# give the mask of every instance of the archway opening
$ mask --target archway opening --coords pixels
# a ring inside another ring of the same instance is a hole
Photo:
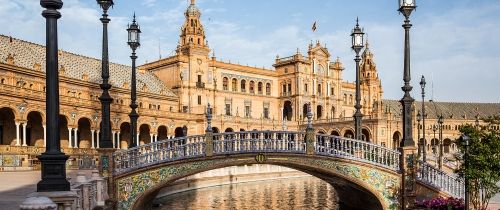
[[[131,143],[130,141],[131,139],[131,132],[130,132],[131,127],[130,123],[126,122],[123,122],[120,126],[120,148],[124,148],[122,149],[128,148]]]
[[[349,138],[354,138],[354,132],[351,130],[346,130],[344,133],[344,137]]]
[[[293,116],[293,110],[291,101],[285,101],[283,109],[283,116],[287,121],[291,121]]]
[[[77,141],[75,145],[76,145],[80,148],[91,148],[91,122],[89,119],[85,118],[82,118],[78,120],[78,122]]]
[[[214,133],[219,133],[220,131],[219,132],[219,128],[215,127],[212,127],[213,134]]]
[[[302,119],[306,119],[308,110],[307,111],[308,107],[308,104],[307,103],[303,105],[302,112]]]
[[[143,145],[146,144],[151,143],[150,127],[146,124],[142,124],[139,128],[139,145]]]
[[[433,154],[438,154],[439,140],[437,138],[433,138],[431,141],[431,149]]]
[[[323,107],[320,105],[318,105],[316,111],[316,115],[318,120],[322,118],[323,116]]]
[[[60,138],[61,148],[69,148],[69,139],[70,137],[68,127],[68,122],[67,117],[63,115],[59,115],[59,122]]]
[[[362,140],[369,142],[371,141],[371,137],[370,132],[366,129],[362,129]]]
[[[392,139],[393,139],[393,149],[397,149],[399,147],[399,143],[401,139],[401,133],[399,131],[395,131],[397,132],[394,132]]]
[[[444,153],[450,153],[451,150],[450,149],[452,142],[450,139],[447,138],[443,140],[443,149]]]
[[[15,118],[14,111],[9,108],[5,107],[0,109],[0,144],[3,145],[16,145],[16,131]]]
[[[168,131],[167,127],[162,125],[163,126],[159,126],[157,130],[157,135],[158,141],[165,140],[168,138]]]
[[[338,136],[340,136],[340,133],[338,131],[334,130],[332,132],[331,130],[331,135]]]
[[[185,135],[183,129],[183,127],[177,127],[174,132],[175,138],[182,137],[186,136]]]
[[[44,145],[44,131],[42,123],[42,116],[40,112],[33,111],[28,114],[27,118],[28,122],[27,121],[26,136],[26,143],[28,146],[32,146],[43,147]]]
[[[226,134],[228,132],[234,132],[234,130],[233,129],[229,127],[230,128],[226,128],[225,130]]]

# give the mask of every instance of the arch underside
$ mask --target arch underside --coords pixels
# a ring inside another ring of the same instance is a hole
[[[265,162],[256,162],[256,154],[241,154],[241,155],[205,157],[167,163],[157,166],[152,166],[115,177],[117,201],[118,199],[118,209],[122,210],[131,209],[140,209],[152,201],[160,189],[176,180],[205,171],[232,166],[254,164],[267,164],[284,166],[305,172],[328,182],[338,191],[340,200],[345,206],[351,203],[372,205],[375,209],[397,209],[398,201],[397,192],[400,187],[400,177],[396,172],[380,168],[355,161],[335,158],[329,158],[314,156],[282,154],[265,154]]]

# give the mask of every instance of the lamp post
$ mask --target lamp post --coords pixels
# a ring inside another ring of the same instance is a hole
[[[479,124],[480,126],[479,121],[479,116],[480,115],[476,114],[475,119],[475,127],[478,128],[479,128]]]
[[[420,126],[421,124],[420,123],[422,119],[422,116],[420,111],[419,109],[417,116],[417,123],[418,135],[417,140],[418,138],[418,156],[421,157],[422,153],[423,141],[421,141],[420,134],[421,127]]]
[[[135,50],[140,46],[140,35],[141,31],[136,21],[134,13],[132,25],[131,23],[127,28],[128,36],[128,40],[127,44],[129,45],[132,50],[132,55],[130,56],[132,60],[132,64],[131,87],[131,103],[130,105],[131,111],[129,115],[131,121],[130,126],[131,126],[130,130],[131,140],[130,148],[138,146],[137,141],[137,120],[139,116],[136,110],[138,106],[136,102],[136,60],[137,58]]]
[[[100,148],[112,148],[113,146],[111,139],[111,133],[110,110],[110,104],[112,103],[112,99],[109,93],[111,86],[108,82],[109,78],[109,68],[108,45],[108,35],[107,26],[110,21],[107,12],[110,7],[114,5],[113,0],[97,0],[97,2],[103,10],[102,18],[100,18],[103,25],[102,53],[102,70],[101,74],[102,80],[102,84],[99,85],[103,91],[101,97],[99,97],[102,107],[102,117],[101,132]]]
[[[444,119],[442,115],[440,115],[438,119],[439,137],[439,161],[438,163],[439,169],[442,169],[443,159],[444,154],[443,147],[443,131],[442,133],[443,127]]]
[[[59,89],[58,66],[58,49],[57,26],[57,20],[62,16],[58,10],[62,8],[63,4],[62,0],[41,0],[40,5],[46,9],[42,12],[42,16],[46,19],[46,118],[47,122],[46,135],[46,151],[37,157],[41,163],[41,180],[37,185],[37,192],[58,191],[70,191],[70,184],[66,178],[66,162],[69,157],[61,152],[60,142],[59,121]]]
[[[461,135],[460,140],[463,146],[465,147],[464,158],[465,171],[467,171],[469,166],[468,165],[469,148],[470,144],[470,137],[466,135]],[[465,209],[469,209],[469,183],[468,174],[466,173],[464,174],[465,192]]]
[[[364,47],[364,43],[363,38],[364,34],[363,30],[359,27],[359,22],[357,18],[356,20],[356,25],[351,34],[352,42],[352,49],[355,51],[356,55],[354,60],[356,63],[356,102],[355,106],[354,106],[356,110],[354,114],[355,128],[355,139],[361,139],[361,121],[363,116],[360,110],[363,107],[360,103],[361,98],[360,93],[360,74],[359,63],[361,59],[360,58],[359,54],[360,50]]]
[[[421,88],[422,100],[422,133],[423,143],[422,158],[423,162],[426,162],[426,155],[427,145],[425,133],[426,128],[425,124],[425,120],[427,116],[426,112],[425,111],[425,88],[426,84],[425,77],[422,75],[420,83]],[[420,139],[419,140],[420,142]]]
[[[433,125],[432,129],[433,131],[433,139],[431,143],[432,143],[433,152],[435,161],[436,159],[436,152],[437,154],[436,147],[436,139],[437,141],[436,136],[436,132],[438,129],[437,130],[437,125]]]
[[[404,76],[403,78],[404,82],[404,86],[401,88],[404,92],[404,97],[400,101],[402,105],[403,109],[403,140],[400,146],[414,146],[413,134],[412,127],[412,109],[414,100],[410,94],[412,87],[410,84],[411,79],[410,66],[410,31],[411,26],[409,18],[412,12],[416,7],[415,0],[399,0],[400,7],[399,12],[403,14],[405,18],[404,24],[402,26],[405,31],[404,59]]]

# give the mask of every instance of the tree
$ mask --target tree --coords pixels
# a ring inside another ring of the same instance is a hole
[[[496,185],[500,180],[500,133],[489,126],[476,127],[471,125],[465,125],[460,128],[461,133],[470,137],[468,162],[468,166],[466,169],[463,159],[465,148],[463,144],[457,140],[456,143],[461,152],[457,157],[461,164],[457,171],[460,177],[467,177],[469,180],[469,184],[470,202],[475,209],[482,210],[486,210],[487,207],[490,200],[495,194],[500,192],[500,187]],[[497,117],[483,121],[493,124],[498,123]]]

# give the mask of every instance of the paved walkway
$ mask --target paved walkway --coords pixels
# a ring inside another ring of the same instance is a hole
[[[27,195],[31,193],[36,191],[36,185],[41,178],[41,171],[18,171],[16,172],[0,172],[0,210],[12,210],[19,209],[19,205],[23,202]],[[70,180],[75,180],[78,171],[72,170],[67,172],[68,177]],[[91,174],[91,170],[84,170],[85,174],[89,178]]]

